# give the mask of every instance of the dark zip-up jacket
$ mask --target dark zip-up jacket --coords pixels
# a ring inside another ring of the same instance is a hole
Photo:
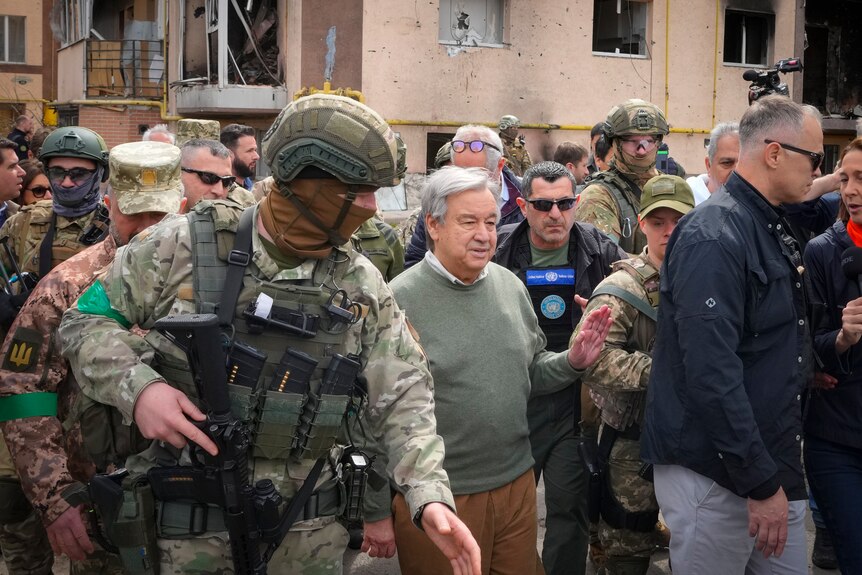
[[[811,389],[807,402],[805,424],[805,434],[857,449],[862,449],[862,343],[858,343],[839,356],[836,351],[835,342],[842,323],[841,319],[844,306],[850,301],[860,297],[860,279],[846,277],[841,266],[842,252],[853,245],[844,223],[839,221],[825,232],[809,242],[804,258],[806,271],[809,275],[812,291],[811,297],[815,321],[819,320],[815,327],[814,348],[824,365],[824,370],[838,379],[837,387],[829,390]]]
[[[667,248],[661,276],[659,316],[642,440],[642,457],[650,463],[681,465],[709,478],[740,496],[765,500],[782,486],[789,500],[807,499],[801,464],[802,396],[809,378],[812,357],[803,278],[800,272],[801,261],[778,209],[772,207],[758,191],[734,172],[725,187],[680,220]]]

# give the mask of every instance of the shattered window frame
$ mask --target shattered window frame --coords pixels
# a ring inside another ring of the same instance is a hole
[[[17,15],[2,15],[0,25],[0,62],[5,63],[26,63],[26,17]]]
[[[650,56],[647,41],[649,32],[648,27],[650,22],[649,13],[649,2],[642,0],[594,0],[593,7],[593,25],[592,48],[593,55],[606,56],[615,56],[646,59]],[[636,45],[637,52],[632,51]]]
[[[504,30],[505,0],[440,0],[438,34],[438,43],[444,45],[482,47],[504,47]],[[488,28],[492,29],[489,35]]]
[[[723,47],[722,54],[723,64],[762,67],[767,67],[771,60],[770,53],[774,38],[775,14],[766,12],[760,12],[732,9],[725,9]],[[755,58],[750,52],[755,51],[759,58]]]

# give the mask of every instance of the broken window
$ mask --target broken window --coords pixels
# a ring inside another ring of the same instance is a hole
[[[0,62],[4,62],[25,63],[25,17],[21,16],[0,16]]]
[[[501,46],[503,42],[503,26],[504,0],[441,0],[438,39],[440,43],[471,46]]]
[[[64,46],[88,37],[92,23],[92,0],[60,0],[55,2],[51,10],[50,23],[55,38]]]
[[[622,54],[647,56],[646,37],[647,15],[648,4],[641,0],[594,0],[593,35],[592,51],[600,53]]]
[[[774,28],[774,14],[737,11],[727,9],[725,15],[724,50],[723,59],[724,63],[764,66],[768,65],[768,52],[771,33]]]

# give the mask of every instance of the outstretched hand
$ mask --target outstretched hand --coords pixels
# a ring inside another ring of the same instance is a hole
[[[583,320],[576,336],[570,347],[568,354],[568,360],[572,368],[580,370],[590,366],[597,360],[600,354],[605,340],[612,324],[610,308],[606,305],[602,306],[590,312]]]
[[[428,503],[424,508],[421,518],[422,526],[426,534],[450,561],[454,575],[481,575],[481,553],[478,544],[465,524],[443,503]]]

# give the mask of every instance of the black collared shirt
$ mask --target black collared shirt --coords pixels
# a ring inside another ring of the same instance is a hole
[[[811,346],[806,315],[806,298],[799,254],[779,210],[771,205],[747,182],[734,172],[722,190],[681,220],[669,243],[663,265],[658,324],[642,443],[642,457],[652,463],[682,465],[708,477],[741,496],[762,499],[773,495],[781,484],[790,500],[806,499],[801,462],[801,398],[810,373]]]

